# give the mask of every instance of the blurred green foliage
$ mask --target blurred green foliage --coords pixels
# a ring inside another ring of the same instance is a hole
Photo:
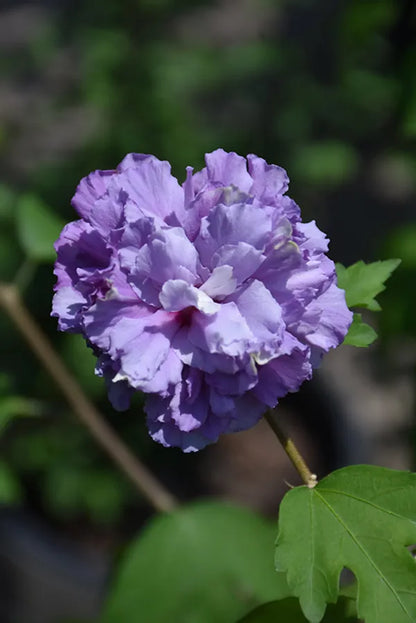
[[[275,572],[270,551],[275,538],[276,526],[250,511],[218,502],[200,502],[152,519],[142,533],[129,547],[119,568],[102,617],[102,623],[135,623],[140,616],[151,622],[164,621],[198,623],[227,623],[238,619],[255,606],[266,601],[285,598],[290,595],[285,574]]]
[[[345,263],[386,257],[404,257],[384,306],[384,334],[416,334],[415,315],[407,293],[414,288],[416,233],[412,219],[416,190],[414,137],[416,133],[416,43],[411,34],[416,15],[412,3],[389,0],[356,0],[328,3],[317,0],[259,0],[235,5],[235,15],[224,4],[198,0],[105,0],[73,0],[50,12],[28,41],[1,56],[2,88],[14,97],[0,122],[0,278],[5,281],[18,280],[28,305],[86,391],[132,447],[164,473],[181,460],[177,451],[159,451],[146,435],[139,398],[128,415],[114,414],[108,404],[102,382],[93,375],[94,358],[78,336],[56,334],[56,321],[49,318],[53,283],[51,242],[63,223],[76,218],[69,201],[80,178],[95,168],[113,168],[128,151],[150,152],[172,163],[174,173],[183,180],[186,165],[202,166],[204,153],[219,146],[244,154],[254,152],[287,168],[292,179],[291,194],[301,205],[306,218],[315,218],[332,239],[332,256]],[[37,501],[47,513],[60,519],[81,517],[104,523],[118,522],[127,508],[142,506],[131,489],[101,455],[73,417],[57,391],[7,319],[0,314],[3,374],[7,376],[8,388],[1,397],[0,412],[8,422],[0,437],[1,454],[14,482],[3,495]],[[37,418],[14,418],[3,414],[33,415]]]
[[[25,253],[27,258],[35,262],[54,262],[56,255],[52,244],[56,240],[64,226],[65,222],[56,216],[36,195],[24,194],[19,197],[17,204],[17,232],[20,244]]]
[[[393,281],[391,291],[389,288],[384,297],[386,304],[382,319],[382,327],[386,335],[398,335],[407,336],[416,339],[416,323],[414,309],[414,288],[416,273],[416,223],[410,223],[400,227],[386,237],[385,248],[385,254],[394,253],[399,254],[402,259],[402,263],[398,274],[398,278]]]

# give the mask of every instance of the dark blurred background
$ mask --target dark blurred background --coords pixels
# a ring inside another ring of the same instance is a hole
[[[262,424],[248,432],[230,436],[193,457],[159,447],[147,437],[139,396],[129,413],[114,413],[108,403],[102,381],[93,375],[94,359],[79,336],[57,334],[55,320],[49,317],[53,284],[53,250],[32,247],[31,228],[53,228],[76,218],[69,202],[79,179],[95,168],[113,168],[128,151],[151,153],[172,163],[173,172],[182,182],[186,165],[202,166],[204,153],[220,146],[244,155],[253,152],[287,169],[291,180],[290,194],[301,205],[305,220],[314,218],[331,239],[331,257],[346,264],[400,256],[403,262],[381,298],[383,313],[368,320],[381,331],[378,343],[366,351],[344,347],[329,355],[315,380],[281,403],[281,415],[319,475],[347,463],[372,462],[391,467],[410,468],[415,464],[414,408],[416,233],[415,207],[416,185],[416,6],[413,0],[100,0],[0,1],[0,280],[19,283],[27,304],[85,390],[123,438],[181,500],[206,495],[225,497],[274,516],[287,481],[298,482],[271,433]],[[150,509],[79,424],[53,384],[7,318],[0,313],[1,366],[0,381],[0,621],[7,623],[46,623],[98,615],[113,557],[150,514]]]

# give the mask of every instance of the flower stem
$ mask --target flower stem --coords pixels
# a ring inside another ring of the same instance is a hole
[[[0,284],[0,304],[26,340],[31,348],[59,388],[78,417],[88,429],[94,438],[154,508],[157,512],[169,512],[177,506],[178,502],[128,448],[108,424],[103,417],[89,400],[76,380],[69,371],[49,341],[24,304],[16,287],[8,284]]]
[[[310,488],[316,487],[317,482],[317,476],[311,472],[302,456],[291,438],[285,434],[279,425],[275,411],[270,410],[265,414],[265,418],[277,437],[295,468],[301,477],[305,485]]]

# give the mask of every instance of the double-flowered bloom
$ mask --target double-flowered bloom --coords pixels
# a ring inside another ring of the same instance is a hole
[[[150,436],[167,446],[178,446],[187,451],[197,450],[218,439],[220,434],[249,428],[286,393],[295,391],[309,378],[324,352],[342,343],[353,317],[345,302],[344,292],[337,287],[334,264],[325,254],[328,240],[313,222],[302,223],[298,206],[285,194],[289,182],[284,170],[252,154],[246,158],[220,149],[206,156],[206,167],[195,174],[190,166],[182,187],[171,174],[169,164],[149,155],[129,154],[114,171],[95,171],[80,182],[72,202],[81,219],[66,225],[56,245],[58,257],[54,271],[58,277],[53,309],[61,330],[82,333],[98,357],[96,372],[105,378],[111,402],[116,409],[127,409],[132,393],[139,390],[147,394],[145,406]]]

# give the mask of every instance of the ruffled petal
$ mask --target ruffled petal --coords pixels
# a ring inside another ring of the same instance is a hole
[[[123,301],[116,299],[110,299],[108,300],[98,300],[84,315],[84,322],[86,334],[90,342],[99,348],[112,354],[117,354],[117,349],[121,347],[125,340],[131,339],[143,325],[153,314],[153,310],[146,305],[141,303],[137,300]]]
[[[347,307],[345,301],[345,292],[337,287],[334,282],[328,289],[308,305],[297,328],[297,334],[303,337],[306,342],[321,349],[326,352],[330,349],[339,345],[343,340],[347,333],[353,317],[352,313]]]
[[[259,200],[267,204],[269,203],[273,204],[279,196],[284,194],[288,188],[289,179],[285,170],[279,166],[267,164],[265,160],[253,154],[247,155],[248,165],[248,170],[253,180],[253,183],[250,192],[256,196]]]
[[[224,186],[235,185],[240,191],[249,192],[252,185],[252,179],[247,170],[247,166],[246,159],[233,152],[227,153],[222,149],[218,149],[213,152],[206,155],[206,162],[207,180],[214,182],[218,182]]]
[[[236,244],[224,244],[214,253],[211,264],[213,268],[213,273],[220,267],[224,265],[232,268],[232,275],[238,285],[242,283],[254,274],[262,264],[266,258],[262,251],[245,242],[239,242]]]
[[[141,154],[129,154],[119,166],[119,173],[116,178],[119,189],[125,191],[129,197],[143,214],[154,215],[167,222],[180,223],[184,212],[184,193],[176,178],[171,175],[171,168],[168,162],[159,160],[155,157]]]
[[[206,382],[210,387],[215,389],[218,393],[224,396],[235,397],[243,394],[256,385],[258,380],[256,367],[251,364],[249,359],[247,364],[240,370],[232,374],[216,371],[214,373],[205,375]]]
[[[217,312],[211,315],[196,313],[192,316],[192,320],[188,335],[190,341],[198,347],[208,353],[215,353],[227,355],[234,357],[242,357],[246,352],[254,337],[248,325],[238,309],[235,303],[231,302],[220,306]]]
[[[216,353],[211,353],[207,357],[207,352],[190,341],[189,336],[189,326],[183,326],[175,335],[172,342],[172,347],[182,362],[184,364],[194,369],[200,370],[205,372],[212,373],[216,371],[221,371],[229,374],[233,374],[239,370],[240,366],[239,361],[228,355]]]
[[[210,276],[203,284],[199,290],[218,300],[221,300],[235,291],[238,282],[234,276],[234,269],[228,265],[221,265],[214,268]]]
[[[85,314],[85,331],[88,338],[94,346],[107,353],[119,366],[116,380],[126,380],[132,387],[146,391],[150,391],[151,383],[155,383],[160,391],[167,391],[169,385],[178,381],[178,370],[181,370],[181,365],[176,355],[170,353],[172,339],[179,328],[173,316],[163,311],[159,311],[149,314],[149,309],[145,306],[137,304],[124,304],[118,301],[100,301]],[[160,370],[162,375],[155,377]],[[160,368],[166,364],[162,371]]]
[[[154,440],[167,447],[174,446],[179,447],[185,452],[192,452],[200,450],[210,443],[215,442],[226,429],[228,424],[228,418],[217,417],[210,409],[207,392],[203,384],[197,395],[190,397],[187,391],[185,378],[182,386],[178,386],[173,396],[164,398],[154,394],[147,397],[145,405],[145,410],[147,414],[147,423],[150,434]]]
[[[172,387],[178,385],[181,381],[183,365],[179,358],[170,347],[166,357],[166,358],[156,370],[152,377],[147,380],[142,379],[140,382],[140,390],[146,393],[157,393],[164,395],[169,392]],[[124,363],[123,369],[126,370],[126,364]]]
[[[254,350],[255,361],[262,364],[275,357],[283,340],[285,328],[285,324],[282,317],[282,311],[281,307],[273,297],[269,290],[259,280],[254,280],[244,286],[236,293],[227,299],[227,301],[234,301],[243,317],[247,323],[255,339],[250,348],[252,354]]]
[[[178,280],[169,280],[165,282],[159,296],[160,303],[165,310],[171,312],[179,312],[191,308],[196,309],[207,315],[211,315],[220,310],[220,305],[212,300],[205,292],[190,285],[185,281],[177,279]]]
[[[299,343],[299,347],[295,349],[289,354],[278,357],[270,361],[265,365],[258,367],[258,382],[252,392],[260,401],[269,407],[275,407],[279,399],[288,393],[297,391],[303,382],[311,378],[312,372],[312,366],[309,360],[309,353],[307,347]]]
[[[92,208],[97,200],[101,198],[105,193],[112,177],[116,172],[112,170],[96,170],[81,180],[73,197],[71,203],[81,217],[88,220]]]
[[[307,223],[297,223],[296,225],[294,234],[297,242],[301,250],[308,252],[308,256],[313,255],[319,255],[328,251],[328,240],[326,236],[317,226],[314,220]]]
[[[58,256],[54,271],[58,279],[55,289],[66,285],[77,283],[80,279],[80,275],[91,279],[107,270],[111,269],[112,252],[98,232],[92,228],[89,224],[83,221],[76,221],[65,226],[60,236],[54,245]]]
[[[202,262],[205,266],[212,267],[212,256],[224,245],[236,244],[244,242],[259,250],[263,250],[271,233],[271,216],[264,211],[260,210],[249,204],[235,204],[228,206],[220,203],[212,210],[208,216],[202,219],[200,232],[194,243]]]
[[[235,399],[234,403],[235,405],[233,412],[229,413],[230,419],[225,432],[230,433],[244,431],[254,426],[262,417],[266,409],[264,404],[251,392],[247,392],[247,393]]]
[[[89,217],[89,221],[94,229],[100,233],[106,239],[113,230],[121,228],[124,223],[124,208],[128,197],[126,193],[118,188],[115,184],[110,180],[106,193],[95,201],[90,210]]]
[[[123,269],[127,271],[131,284],[135,286],[139,293],[141,285],[146,278],[157,284],[161,285],[171,279],[180,279],[192,284],[199,280],[199,259],[195,248],[185,235],[182,229],[176,228],[158,229],[150,235],[146,244],[137,249],[135,254],[120,251],[120,259]]]
[[[82,331],[82,325],[83,321],[82,312],[88,304],[88,297],[78,289],[71,286],[63,286],[55,294],[53,298],[52,311],[51,315],[58,318],[58,327],[60,331],[78,332]]]

